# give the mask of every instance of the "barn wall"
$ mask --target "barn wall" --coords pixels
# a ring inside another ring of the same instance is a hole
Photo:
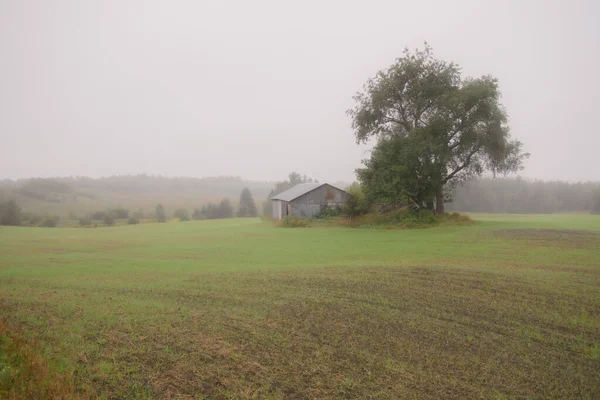
[[[328,185],[324,185],[290,202],[291,206],[292,215],[299,217],[311,218],[320,212],[323,206],[327,204]]]
[[[348,198],[348,193],[328,185],[324,185],[295,199],[290,202],[285,202],[281,200],[272,200],[273,212],[273,218],[278,220],[288,215],[292,215],[296,217],[311,218],[318,214],[324,206],[334,207],[344,205]]]
[[[281,219],[281,201],[279,200],[272,200],[272,217],[277,220]]]

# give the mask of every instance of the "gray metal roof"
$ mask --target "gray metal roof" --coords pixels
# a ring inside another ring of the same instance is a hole
[[[321,186],[326,185],[326,183],[302,183],[304,184],[299,184],[271,198],[273,200],[291,201]]]

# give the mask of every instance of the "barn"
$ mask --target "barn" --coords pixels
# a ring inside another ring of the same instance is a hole
[[[271,198],[273,209],[273,218],[279,220],[286,216],[290,216],[310,218],[315,216],[325,207],[329,207],[342,206],[348,199],[348,193],[327,183],[305,183],[298,185]]]

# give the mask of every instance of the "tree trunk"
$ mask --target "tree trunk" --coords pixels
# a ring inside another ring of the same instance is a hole
[[[444,201],[443,188],[439,188],[436,193],[436,213],[437,215],[441,215],[445,212],[444,209]]]

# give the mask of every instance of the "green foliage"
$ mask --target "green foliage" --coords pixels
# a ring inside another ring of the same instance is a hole
[[[111,226],[115,224],[115,218],[109,213],[106,215],[105,216],[103,220],[103,223],[108,226]]]
[[[116,208],[110,209],[108,213],[115,219],[125,219],[129,218],[129,210],[126,209],[122,207],[120,207]]]
[[[309,227],[311,223],[308,219],[304,218],[300,218],[292,216],[285,216],[279,221],[278,222],[278,226],[283,227],[290,228]]]
[[[128,224],[132,225],[137,224],[139,224],[140,220],[138,217],[134,216],[133,216],[128,219]]]
[[[80,226],[88,226],[92,225],[92,221],[91,217],[87,216],[89,217],[84,217],[80,218],[78,222]]]
[[[21,224],[22,215],[21,214],[21,210],[16,201],[11,200],[4,203],[0,203],[0,225],[8,225],[17,226]]]
[[[241,193],[240,197],[239,208],[237,216],[242,218],[247,217],[258,217],[258,211],[255,204],[254,200],[250,191],[248,188],[244,188]]]
[[[349,195],[347,200],[342,209],[342,212],[352,218],[360,216],[366,214],[370,208],[370,204],[360,184],[356,182],[347,187],[346,191]]]
[[[378,142],[370,160],[365,161],[365,168],[358,170],[358,175],[367,193],[379,202],[403,201],[416,207],[432,209],[435,200],[437,212],[441,214],[453,188],[480,175],[487,169],[495,174],[513,172],[522,168],[522,160],[530,155],[522,152],[522,143],[510,137],[505,110],[499,101],[500,93],[496,79],[488,77],[462,79],[459,66],[435,58],[427,45],[424,51],[407,51],[389,68],[367,82],[363,93],[358,93],[354,98],[357,106],[349,110],[357,142],[365,142],[376,137]]]
[[[188,210],[183,208],[179,208],[174,211],[174,217],[177,218],[181,221],[189,221],[189,215]]]
[[[205,207],[202,209],[196,208],[193,210],[192,217],[193,220],[201,220],[206,219],[206,215],[205,214],[206,209]]]
[[[91,219],[94,220],[102,221],[108,215],[106,211],[96,211],[91,214]]]
[[[234,214],[234,210],[233,206],[229,200],[230,199],[222,199],[219,205],[219,217],[222,218],[233,218]]]
[[[321,208],[320,212],[314,216],[314,218],[319,219],[328,219],[338,217],[342,215],[343,213],[343,208],[341,207],[332,207],[325,205],[324,204]]]
[[[139,210],[132,213],[132,217],[138,220],[138,221],[144,219],[145,217],[145,215],[142,209],[139,209]]]
[[[38,226],[42,221],[43,217],[37,214],[29,213],[25,214],[23,214],[22,223],[24,225],[34,226]]]
[[[167,218],[166,217],[166,213],[164,207],[160,204],[158,204],[155,209],[155,214],[157,222],[162,223],[166,222]]]
[[[42,221],[39,226],[44,227],[48,227],[50,228],[58,226],[59,221],[59,217],[57,216],[46,216]]]
[[[233,218],[234,214],[234,210],[232,205],[229,199],[223,198],[219,204],[207,203],[209,204],[205,205],[200,209],[195,209],[193,215],[193,219],[216,219]]]
[[[363,215],[353,220],[351,226],[358,227],[369,227],[401,229],[413,229],[428,228],[441,225],[468,225],[473,222],[468,216],[455,213],[436,214],[430,210],[423,209],[415,210],[408,208],[402,208],[384,212],[377,212]]]
[[[598,188],[594,193],[592,199],[591,211],[594,213],[600,213],[600,188]]]

